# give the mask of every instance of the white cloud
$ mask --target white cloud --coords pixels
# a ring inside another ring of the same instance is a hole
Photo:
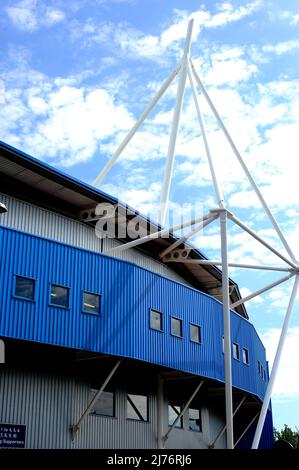
[[[291,22],[292,25],[296,25],[299,24],[299,14],[297,14],[293,16]]]
[[[192,38],[195,43],[202,29],[217,28],[240,20],[250,15],[260,8],[261,4],[261,0],[257,0],[235,9],[229,2],[218,5],[218,12],[213,15],[203,7],[192,12],[185,10],[174,9],[170,26],[166,27],[160,35],[148,35],[137,29],[132,27],[126,23],[121,22],[117,24],[110,22],[102,22],[100,25],[90,18],[82,25],[75,22],[71,30],[72,38],[77,39],[82,38],[84,33],[84,41],[88,43],[92,42],[103,43],[110,45],[120,53],[125,55],[155,60],[155,61],[162,62],[166,60],[166,53],[173,55],[181,56],[182,51],[178,42],[186,37],[188,21],[193,17],[194,21]],[[236,64],[236,73],[240,73],[240,69],[241,65]]]
[[[242,298],[244,298],[252,294],[253,293],[250,289],[246,287],[241,287],[240,290]],[[249,301],[247,301],[252,303],[252,304],[256,303],[261,304],[259,303],[263,302],[263,298],[260,296],[256,296]],[[247,303],[246,304],[247,306]]]
[[[273,391],[273,400],[276,401],[293,397],[299,398],[299,357],[298,353],[299,335],[299,327],[293,327],[289,329],[284,348],[281,359],[281,361]],[[281,330],[277,328],[272,328],[261,335],[262,339],[267,351],[267,357],[268,357],[271,370],[275,355]]]
[[[92,158],[95,153],[100,153],[102,144],[109,138],[114,139],[116,134],[128,130],[133,124],[132,117],[123,104],[118,104],[113,93],[109,90],[98,87],[83,87],[71,80],[72,85],[64,83],[69,81],[49,78],[32,70],[25,64],[13,71],[9,71],[5,76],[5,82],[9,85],[7,90],[5,103],[0,107],[1,124],[1,135],[2,139],[41,158],[48,159],[65,166],[69,166]]]
[[[295,50],[299,48],[299,41],[297,40],[288,40],[290,41],[281,42],[274,45],[269,44],[262,47],[262,51],[269,53],[274,53],[279,55]]]
[[[38,0],[22,0],[15,5],[16,6],[7,7],[6,12],[13,24],[19,29],[23,31],[32,32],[44,27],[50,27],[60,22],[64,19],[65,15],[63,11],[56,8],[47,7]]]

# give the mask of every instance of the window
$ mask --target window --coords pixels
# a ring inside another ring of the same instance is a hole
[[[15,290],[14,295],[17,297],[27,300],[31,300],[33,301],[35,297],[35,280],[33,279],[22,276],[16,275],[15,278]]]
[[[240,358],[239,351],[239,345],[237,343],[233,343],[233,358],[237,360],[241,359]]]
[[[171,318],[171,334],[180,337],[182,337],[182,320],[172,317]]]
[[[144,395],[127,394],[127,419],[129,419],[141,421],[148,421],[148,397]]]
[[[267,380],[266,371],[264,368],[263,374],[263,378],[266,383]]]
[[[61,286],[55,284],[51,284],[51,291],[50,304],[53,305],[62,307],[67,308],[69,307],[69,288]]]
[[[200,326],[194,324],[190,324],[190,337],[191,341],[198,343],[201,343],[201,330]]]
[[[182,410],[182,408],[180,405],[173,403],[169,403],[168,408],[168,422],[169,426],[172,426],[175,421],[176,418],[178,417]],[[175,428],[183,428],[183,417],[176,421]]]
[[[113,417],[115,416],[115,396],[114,392],[104,391],[103,391],[96,402],[93,409],[91,413],[93,415],[101,415]],[[98,391],[97,389],[91,389],[91,395],[90,400],[92,400],[95,395]]]
[[[243,363],[248,365],[249,363],[249,352],[247,348],[243,348],[242,351],[242,355]]]
[[[201,418],[201,413],[200,409],[190,408],[189,409],[189,430],[200,432],[202,431]]]
[[[87,313],[98,314],[100,313],[100,295],[84,291],[83,294],[83,312]]]
[[[261,377],[262,366],[260,361],[258,361],[258,372]]]
[[[161,331],[163,330],[162,319],[162,313],[159,312],[154,310],[150,310],[150,328],[155,329],[153,330]]]

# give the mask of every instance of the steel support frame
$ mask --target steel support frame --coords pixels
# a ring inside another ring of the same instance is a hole
[[[196,227],[189,232],[178,240],[173,244],[168,247],[159,254],[159,258],[163,259],[163,258],[171,252],[181,244],[186,242],[186,241],[204,228],[215,220],[216,220],[218,216],[214,215],[209,218],[203,221]]]
[[[209,446],[209,448],[214,449],[217,441],[220,439],[225,432],[227,428],[227,427],[226,423],[219,432],[214,440]],[[238,404],[233,413],[233,417],[234,417],[248,396],[244,395]]]
[[[172,175],[176,140],[178,131],[186,78],[188,76],[191,87],[209,166],[216,196],[219,206],[216,210],[220,214],[221,248],[221,261],[178,259],[164,259],[164,261],[190,263],[206,265],[222,265],[223,310],[225,329],[225,355],[227,442],[229,448],[233,448],[233,434],[231,388],[230,313],[228,282],[228,267],[232,267],[278,271],[286,271],[289,275],[261,289],[241,301],[238,305],[272,288],[296,275],[294,286],[281,334],[272,371],[263,404],[252,448],[257,448],[259,442],[273,387],[294,303],[296,298],[298,286],[299,264],[294,254],[243,159],[198,75],[189,56],[193,19],[189,23],[182,60],[164,83],[146,110],[121,144],[105,167],[96,179],[95,184],[100,183],[138,129],[177,75],[180,73],[177,95],[168,149],[167,161],[161,195],[161,219],[164,224],[167,211]],[[278,251],[251,229],[232,214],[226,210],[223,197],[208,142],[204,119],[199,106],[196,87],[194,85],[192,76],[211,110],[233,151],[253,190],[256,194],[275,231],[287,253],[288,257]],[[286,263],[288,267],[253,265],[242,263],[229,263],[227,253],[227,224],[228,218]],[[152,234],[106,251],[107,254],[116,253],[139,245],[153,239],[165,236],[171,229],[163,229]],[[198,218],[176,227],[172,227],[172,231],[178,230],[210,218],[213,210],[209,215],[202,219]],[[230,307],[237,307],[237,302]]]
[[[105,388],[120,365],[122,361],[118,360],[111,370],[98,391],[90,402],[81,416],[75,425],[71,426],[71,436],[73,441],[76,435],[76,434],[79,430],[82,423],[86,417],[87,417],[94,407],[94,406],[101,395]]]
[[[162,441],[163,439],[163,445],[164,447],[165,443],[169,437],[169,436],[175,427],[175,426],[178,421],[184,414],[187,409],[194,398],[204,383],[204,380],[202,380],[196,387],[194,391],[184,406],[182,410],[175,419],[173,423],[169,429],[168,429],[167,433],[163,436]]]

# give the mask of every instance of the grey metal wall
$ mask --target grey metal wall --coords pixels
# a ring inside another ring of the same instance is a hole
[[[87,225],[59,214],[25,202],[1,193],[1,201],[8,207],[8,212],[1,215],[1,225],[11,227],[20,230],[38,235],[93,251],[98,252],[102,252],[102,240],[96,237],[94,229]],[[129,249],[114,256],[131,261],[138,265],[176,281],[189,285],[191,285],[169,267],[134,249]],[[115,246],[122,244],[114,239],[107,238],[103,240],[103,251]]]
[[[155,424],[156,420],[154,397],[149,396],[149,413],[152,419],[148,423],[126,420],[125,416],[126,406],[126,395],[122,390],[118,391],[116,397],[116,418],[97,416],[88,416],[82,425],[74,441],[71,440],[69,429],[71,425],[75,424],[85,409],[90,399],[90,384],[82,380],[55,374],[39,374],[24,370],[14,370],[0,372],[0,423],[23,424],[27,426],[26,447],[31,448],[117,448],[156,448]]]
[[[126,420],[126,396],[125,389],[120,386],[116,393],[116,418],[97,416],[88,416],[82,425],[74,441],[71,440],[69,429],[79,418],[88,404],[90,389],[90,384],[83,380],[75,377],[50,373],[41,373],[28,370],[9,369],[2,366],[0,370],[0,423],[23,424],[27,426],[26,443],[26,448],[42,449],[63,448],[93,448],[157,448],[156,423],[156,398],[153,394],[149,396],[149,413],[150,421],[146,423]],[[165,448],[206,448],[215,434],[224,423],[215,416],[215,424],[212,410],[202,408],[203,433],[195,433],[189,430],[185,416],[185,430],[174,429],[166,444]],[[164,433],[168,430],[167,407],[167,400],[164,404]],[[217,447],[224,446],[222,441]]]

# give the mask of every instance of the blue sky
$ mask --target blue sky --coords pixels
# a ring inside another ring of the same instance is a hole
[[[221,2],[204,2],[171,0],[20,0],[3,0],[0,5],[0,74],[0,139],[87,182],[91,183],[180,58],[188,21],[192,16],[195,21],[191,54],[196,68],[246,162],[298,257],[299,215],[298,173],[298,98],[299,4],[293,0]],[[144,212],[152,213],[158,208],[176,88],[175,81],[104,181],[101,188]],[[171,190],[171,207],[174,212],[183,206],[186,213],[197,203],[205,211],[216,204],[190,90],[186,87]],[[280,243],[206,105],[201,102],[206,119],[211,149],[217,165],[226,202],[230,210],[283,252]],[[280,428],[284,423],[299,427],[299,318],[297,301],[273,398],[274,422]],[[271,362],[292,286],[290,281],[248,303],[247,309],[251,319],[266,344]],[[229,231],[230,259],[239,262],[279,264],[275,256],[231,225]],[[245,294],[267,284],[283,275],[235,270],[230,272]],[[214,259],[219,256],[218,226],[214,224],[192,240],[203,252]]]

